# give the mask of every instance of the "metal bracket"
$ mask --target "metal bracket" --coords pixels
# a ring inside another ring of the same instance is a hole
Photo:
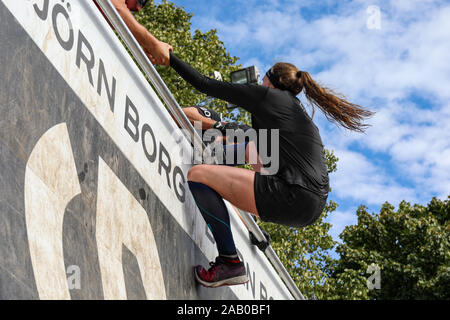
[[[251,231],[249,231],[250,239],[251,243],[256,246],[263,252],[269,247],[271,239],[269,233],[268,235],[267,231],[261,228],[260,229],[261,231],[265,237],[265,240],[259,241],[257,239]]]

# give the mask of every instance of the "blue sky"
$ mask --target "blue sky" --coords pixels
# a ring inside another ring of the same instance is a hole
[[[329,197],[340,205],[328,219],[333,225],[331,232],[335,240],[345,226],[356,223],[356,208],[363,203],[372,212],[379,212],[381,204],[387,201],[397,207],[401,200],[425,205],[434,196],[445,200],[450,192],[450,2],[437,0],[375,0],[371,1],[291,0],[244,1],[226,0],[172,0],[175,4],[194,14],[191,28],[205,31],[215,28],[231,55],[237,56],[243,66],[256,65],[263,74],[274,63],[280,61],[290,62],[307,71],[319,82],[343,94],[350,100],[377,113],[369,122],[373,126],[363,135],[340,129],[330,123],[317,111],[314,119],[319,128],[326,148],[333,150],[339,159],[338,171],[330,176],[333,191]]]

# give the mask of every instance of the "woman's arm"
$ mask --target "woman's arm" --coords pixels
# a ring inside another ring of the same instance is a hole
[[[170,45],[159,40],[155,37],[143,26],[136,20],[128,8],[125,0],[111,0],[116,9],[128,27],[135,37],[138,42],[142,47],[152,63],[164,65],[169,66],[169,51],[173,50]]]
[[[211,129],[216,122],[215,120],[202,116],[199,112],[197,108],[193,107],[184,107],[186,108],[182,108],[182,110],[191,123],[192,124],[194,125],[194,122],[201,122],[203,131],[204,130]]]
[[[185,62],[181,60],[172,53],[170,53],[170,65],[184,80],[188,82],[201,92],[213,97],[224,100],[241,107],[252,113],[257,112],[257,107],[262,100],[264,99],[267,92],[267,87],[255,85],[241,84],[235,84],[211,79],[201,74],[195,69]]]

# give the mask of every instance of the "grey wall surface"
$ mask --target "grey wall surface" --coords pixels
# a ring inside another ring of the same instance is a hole
[[[207,264],[207,260],[197,247],[156,196],[71,89],[2,3],[0,2],[0,217],[0,299],[35,299],[39,298],[32,266],[25,219],[24,180],[27,161],[38,140],[48,130],[59,123],[66,123],[82,193],[71,200],[65,210],[63,225],[63,242],[64,262],[66,266],[75,265],[81,268],[81,288],[70,290],[71,299],[103,299],[103,293],[95,233],[96,227],[96,212],[99,157],[103,159],[115,174],[147,212],[157,244],[167,299],[236,299],[230,288],[208,289],[198,286],[193,279],[192,267],[197,263]],[[127,295],[131,299],[146,299],[136,258],[127,248],[123,247],[123,266]]]

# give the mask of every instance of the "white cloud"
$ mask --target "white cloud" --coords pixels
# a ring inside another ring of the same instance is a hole
[[[434,196],[445,198],[450,194],[450,132],[449,128],[450,116],[449,107],[435,110],[423,110],[411,104],[402,105],[392,104],[389,108],[381,109],[376,115],[372,122],[373,126],[367,131],[367,135],[360,135],[351,133],[341,134],[335,129],[326,134],[330,146],[350,152],[351,146],[357,145],[364,150],[368,150],[385,161],[380,163],[367,159],[360,151],[360,158],[350,157],[345,153],[340,157],[337,180],[347,178],[348,172],[353,172],[354,168],[352,162],[361,161],[360,167],[367,165],[372,170],[360,171],[362,182],[365,176],[368,181],[374,172],[382,172],[389,168],[390,173],[381,178],[382,184],[369,186],[377,189],[384,183],[388,191],[393,186],[389,179],[401,179],[404,185],[407,180],[408,189],[416,189],[415,198],[410,191],[404,194],[389,191],[392,195],[396,194],[401,199],[423,203],[428,201]],[[405,190],[395,188],[400,192]],[[347,165],[347,161],[352,165]]]
[[[339,159],[337,172],[330,175],[332,192],[338,197],[344,199],[353,199],[357,203],[368,205],[379,205],[387,201],[394,205],[398,205],[401,200],[414,200],[416,196],[414,189],[402,186],[395,180],[383,166],[372,163],[367,157],[360,153],[346,150],[335,150],[335,154]]]
[[[450,81],[450,5],[448,1],[432,0],[407,0],[373,1],[359,0],[348,2],[327,1],[319,3],[315,1],[275,0],[265,3],[252,0],[240,4],[242,9],[228,16],[224,15],[203,19],[205,29],[216,27],[220,36],[232,54],[243,57],[243,63],[256,63],[263,73],[274,61],[288,61],[312,73],[315,79],[343,93],[352,101],[377,112],[366,135],[362,135],[340,130],[326,122],[323,116],[316,116],[326,147],[333,149],[340,159],[337,172],[331,176],[333,190],[341,199],[352,199],[356,204],[363,203],[379,205],[387,200],[395,204],[404,199],[413,202],[428,202],[433,195],[445,198],[450,192]],[[381,7],[381,30],[367,29],[367,7],[372,4]],[[312,19],[305,13],[325,4],[334,11],[316,12],[317,18]],[[427,98],[427,103],[417,101],[413,95]]]
[[[331,223],[333,225],[330,229],[329,233],[335,241],[339,241],[339,234],[341,234],[345,227],[349,225],[357,225],[357,217],[355,213],[357,208],[355,207],[345,211],[336,210],[327,218],[327,222]]]

